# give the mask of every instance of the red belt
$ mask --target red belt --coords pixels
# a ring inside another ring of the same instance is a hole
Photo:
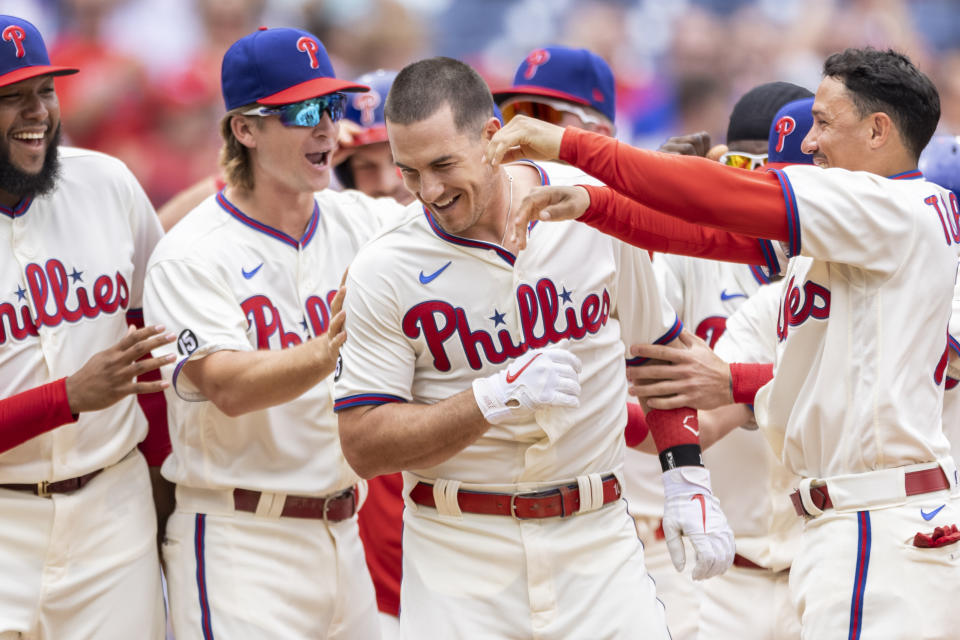
[[[479,514],[512,516],[518,519],[527,519],[557,517],[567,517],[577,512],[580,507],[580,493],[578,484],[572,484],[537,492],[512,494],[508,493],[491,493],[462,490],[458,491],[457,500],[460,510],[464,512]],[[435,508],[433,485],[420,482],[410,491],[410,498],[416,504]],[[621,494],[620,483],[613,474],[602,479],[603,505],[620,500]]]
[[[950,489],[949,482],[940,467],[905,473],[905,487],[906,495],[910,496]],[[833,507],[827,486],[823,485],[818,487],[810,486],[810,498],[814,505],[822,511]],[[796,490],[789,495],[798,516],[811,516],[803,506],[800,490]]]
[[[357,510],[357,492],[355,486],[331,497],[310,497],[291,495],[286,496],[280,516],[297,518],[318,519],[333,522],[343,521],[353,516]],[[237,488],[233,490],[234,506],[236,510],[256,513],[261,492]]]
[[[22,491],[27,491],[41,497],[50,497],[51,494],[60,493],[69,493],[78,490],[87,484],[103,470],[99,469],[77,477],[54,482],[42,481],[36,483],[22,484],[0,484],[0,488]]]

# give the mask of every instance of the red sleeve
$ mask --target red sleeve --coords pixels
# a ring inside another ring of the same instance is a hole
[[[71,413],[67,397],[65,383],[66,377],[55,381],[20,393],[0,401],[0,453],[5,452],[36,436],[62,425],[76,421],[78,416]]]
[[[734,169],[704,158],[662,153],[637,149],[606,136],[568,127],[563,134],[559,159],[576,166],[632,200],[665,214],[695,223],[761,238],[788,241],[787,205],[780,181],[775,173]],[[603,219],[590,219],[595,227],[605,232],[624,223],[609,218],[610,211]]]
[[[637,446],[645,440],[649,432],[649,428],[646,422],[644,414],[641,406],[634,402],[627,402],[628,421],[625,428],[624,435],[627,446],[632,448]]]
[[[773,378],[773,363],[730,363],[732,395],[735,403],[742,404],[753,404],[758,390]]]
[[[172,450],[169,434],[165,398],[162,391],[148,394],[138,394],[137,400],[148,421],[148,432],[146,438],[137,446],[143,454],[149,466],[160,466]],[[141,329],[144,325],[142,311],[138,309],[131,309],[127,314],[127,322]],[[161,376],[159,370],[152,370],[137,377],[138,382],[144,382],[160,380]],[[140,359],[152,357],[150,353]]]
[[[579,220],[619,239],[639,247],[653,251],[755,265],[770,265],[761,245],[764,241],[747,235],[697,225],[662,213],[645,206],[607,187],[581,185],[589,192],[590,206]]]

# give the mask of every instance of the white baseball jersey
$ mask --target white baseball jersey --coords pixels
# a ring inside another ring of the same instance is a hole
[[[341,351],[342,366],[337,385],[337,409],[390,402],[435,403],[471,387],[474,378],[494,374],[528,349],[557,344],[577,355],[583,363],[579,409],[541,411],[536,422],[493,426],[471,446],[431,469],[412,470],[426,478],[452,478],[467,483],[508,483],[565,481],[582,474],[618,470],[622,463],[626,417],[625,342],[668,342],[680,334],[680,320],[658,292],[648,255],[574,221],[533,226],[527,248],[517,257],[496,245],[449,235],[420,205],[412,204],[403,222],[371,242],[358,256],[350,271],[346,304],[348,340]],[[575,184],[593,181],[578,170],[560,164],[547,164],[550,184]]]
[[[121,161],[97,152],[60,147],[61,175],[53,192],[34,199],[26,199],[11,210],[0,206],[0,236],[6,248],[0,261],[0,346],[0,397],[6,397],[76,372],[92,355],[117,343],[127,333],[127,313],[141,308],[142,286],[147,259],[162,234],[156,214],[138,182]],[[146,435],[147,422],[134,396],[128,396],[104,410],[82,413],[77,422],[38,436],[0,455],[0,483],[24,483],[71,478],[117,463]]]
[[[737,428],[704,452],[705,465],[710,468],[714,492],[720,500],[736,538],[737,553],[762,566],[777,571],[790,568],[803,522],[796,515],[788,496],[800,480],[785,469],[761,433]],[[773,362],[777,345],[776,323],[783,285],[781,281],[760,288],[728,319],[725,332],[716,345],[716,353],[727,362]]]
[[[758,424],[767,429],[787,468],[799,476],[821,478],[936,460],[950,455],[941,424],[946,339],[960,230],[955,198],[946,190],[924,180],[918,170],[887,179],[869,173],[793,165],[778,172],[788,203],[789,255],[809,256],[812,261],[789,261],[778,322],[778,345],[774,379],[759,391],[755,406]]]
[[[330,322],[330,305],[345,270],[360,247],[379,228],[378,213],[396,212],[400,207],[390,199],[375,200],[356,192],[338,193],[326,189],[315,196],[315,208],[302,238],[296,239],[247,216],[220,193],[202,202],[160,242],[149,264],[145,289],[145,315],[150,323],[163,323],[179,340],[159,353],[177,353],[177,363],[163,367],[163,378],[172,382],[166,393],[173,451],[162,467],[163,476],[178,484],[205,489],[245,488],[301,495],[324,495],[352,486],[358,479],[342,457],[332,405],[332,379],[327,379],[292,401],[233,418],[226,416],[181,373],[184,363],[221,350],[249,351],[290,347],[326,331]]]

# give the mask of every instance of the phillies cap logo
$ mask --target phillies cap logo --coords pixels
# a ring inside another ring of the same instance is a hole
[[[355,107],[361,114],[360,120],[362,125],[368,126],[374,123],[376,118],[375,115],[376,108],[380,105],[382,99],[378,91],[372,90],[366,93],[356,95],[353,102]]]
[[[298,39],[296,45],[299,51],[307,53],[310,59],[310,64],[311,68],[315,69],[319,68],[319,63],[317,55],[319,50],[319,46],[315,40],[309,37],[303,36]]]
[[[544,49],[539,49],[530,53],[525,60],[528,66],[523,77],[529,80],[536,74],[538,67],[546,63],[550,58],[550,53]]]
[[[20,26],[16,25],[10,25],[3,30],[2,35],[3,41],[12,42],[15,48],[17,58],[21,58],[25,56],[25,50],[23,44],[26,34]]]
[[[778,153],[783,151],[785,140],[786,137],[796,129],[796,122],[792,116],[783,116],[776,122],[774,129],[778,134],[778,140],[775,149]]]

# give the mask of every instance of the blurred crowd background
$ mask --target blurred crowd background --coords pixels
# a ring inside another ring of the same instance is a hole
[[[297,26],[317,34],[327,47],[339,77],[353,78],[376,68],[399,69],[411,61],[434,55],[452,56],[473,64],[494,88],[508,86],[520,61],[534,48],[551,44],[587,47],[610,62],[617,80],[617,136],[639,146],[654,148],[671,135],[707,130],[716,142],[723,142],[729,110],[740,95],[762,81],[787,80],[815,90],[824,57],[848,46],[891,47],[906,53],[937,83],[944,109],[939,132],[960,134],[960,0],[3,0],[3,12],[22,16],[36,23],[47,41],[53,63],[80,67],[81,74],[56,79],[69,143],[120,156],[137,175],[157,208],[180,190],[215,171],[218,146],[217,123],[225,110],[219,94],[219,61],[229,44],[260,26]]]

